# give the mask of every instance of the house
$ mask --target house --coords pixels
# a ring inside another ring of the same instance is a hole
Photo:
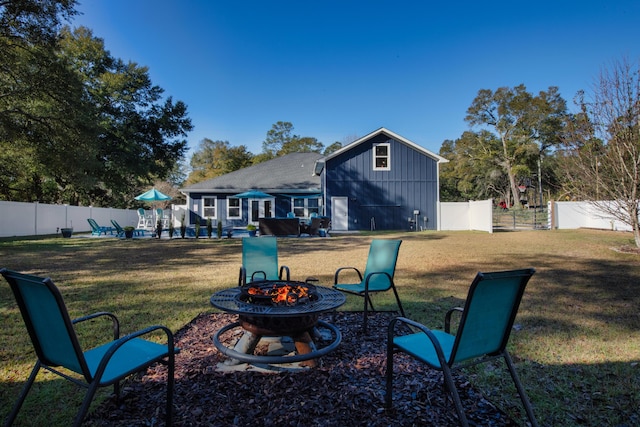
[[[437,229],[438,222],[437,211],[439,200],[439,165],[447,160],[387,129],[380,128],[318,161],[316,172],[321,174],[325,211],[332,221],[332,230],[386,230]]]
[[[187,197],[190,224],[210,218],[215,221],[222,221],[225,226],[241,226],[250,223],[258,224],[258,218],[294,216],[307,219],[314,213],[330,216],[334,231],[437,229],[437,210],[439,199],[439,164],[447,160],[384,128],[381,128],[326,156],[316,153],[294,153],[189,186],[181,190]],[[256,190],[266,193],[264,197],[242,198],[233,197],[249,190]]]
[[[195,224],[198,220],[202,224],[210,217],[215,225],[219,220],[226,226],[242,226],[248,223],[257,224],[259,218],[270,217],[285,217],[292,211],[296,217],[307,218],[313,213],[322,214],[322,204],[321,181],[320,176],[314,174],[314,166],[323,155],[316,153],[293,153],[194,184],[181,190],[187,197],[187,208],[189,212],[188,224]],[[233,197],[249,190],[264,192],[266,196],[246,197]]]

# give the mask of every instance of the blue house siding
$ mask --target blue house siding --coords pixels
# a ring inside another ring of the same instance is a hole
[[[392,138],[384,133],[379,133],[368,140],[360,143],[352,148],[326,160],[324,173],[326,174],[326,205],[327,213],[331,213],[331,197],[348,197],[348,226],[350,230],[367,230],[373,228],[380,230],[406,230],[414,227],[415,210],[419,211],[418,226],[433,229],[437,228],[436,213],[438,193],[438,161],[402,142]],[[390,170],[374,170],[373,165],[374,145],[380,143],[389,143]]]

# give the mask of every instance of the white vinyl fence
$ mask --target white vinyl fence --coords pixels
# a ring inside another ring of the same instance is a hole
[[[47,235],[57,234],[61,228],[74,228],[74,233],[81,232],[90,232],[91,228],[87,219],[92,218],[101,226],[112,226],[111,219],[116,220],[122,227],[130,225],[136,227],[138,219],[137,210],[131,210],[108,208],[85,207],[4,201],[0,201],[0,237]]]
[[[0,201],[0,237],[47,235],[57,234],[61,228],[73,227],[74,233],[91,231],[87,218],[93,218],[100,226],[111,226],[111,219],[115,220],[122,226],[136,226],[138,218],[136,210],[55,205],[4,201]],[[548,228],[555,229],[595,228],[608,230],[631,231],[629,226],[599,210],[593,205],[587,202],[552,202],[548,202],[549,213]],[[443,202],[439,204],[439,230],[475,230],[493,232],[493,200],[463,202]],[[184,212],[188,223],[188,213],[185,205],[171,205],[172,222],[176,228],[180,226],[180,219]]]

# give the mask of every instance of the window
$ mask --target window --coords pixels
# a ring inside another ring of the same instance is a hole
[[[217,218],[216,211],[216,198],[214,197],[204,197],[202,198],[203,208],[203,217],[206,218]]]
[[[375,144],[373,147],[374,152],[373,159],[373,170],[390,170],[390,143],[382,143],[380,144]]]
[[[241,207],[241,199],[237,198],[227,198],[227,219],[241,219],[242,214]]]
[[[293,212],[296,217],[309,217],[313,213],[320,214],[320,198],[293,198],[292,200]]]

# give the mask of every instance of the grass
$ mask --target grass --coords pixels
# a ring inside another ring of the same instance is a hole
[[[634,243],[631,234],[596,230],[561,230],[493,233],[463,232],[376,233],[327,238],[279,239],[280,263],[290,267],[294,280],[316,276],[322,285],[331,285],[336,268],[343,266],[364,266],[371,237],[403,239],[395,279],[408,316],[435,328],[441,328],[445,310],[462,303],[475,272],[532,267],[537,270],[526,291],[509,345],[541,426],[619,426],[640,424],[640,256],[615,252],[612,248]],[[236,285],[241,258],[241,241],[234,239],[141,240],[46,238],[42,239],[0,239],[0,267],[51,277],[60,288],[73,318],[103,309],[119,316],[125,333],[153,324],[163,324],[177,331],[199,313],[211,311],[208,299],[214,291]],[[6,417],[36,358],[8,286],[2,281],[0,297],[0,417]],[[68,425],[81,403],[83,392],[49,374],[40,374],[35,388],[28,397],[17,420],[20,425]],[[466,374],[490,399],[516,418],[521,420],[520,404],[500,363],[467,369]],[[90,324],[79,333],[89,345],[100,337],[98,325]],[[379,309],[395,309],[392,293],[375,297]],[[342,310],[362,310],[362,300],[350,296]],[[54,411],[41,408],[61,408]]]

